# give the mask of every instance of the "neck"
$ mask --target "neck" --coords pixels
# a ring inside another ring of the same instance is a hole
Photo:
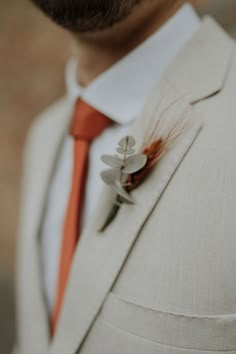
[[[148,1],[138,6],[126,20],[112,27],[111,29],[91,34],[76,35],[75,39],[74,56],[77,58],[79,75],[78,80],[81,86],[85,87],[88,85],[101,74],[158,30],[179,8],[184,2],[184,0],[172,0],[168,1],[158,1],[156,6],[154,1]]]

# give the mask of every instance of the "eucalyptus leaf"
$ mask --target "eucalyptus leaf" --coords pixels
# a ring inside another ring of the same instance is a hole
[[[121,176],[121,181],[122,185],[126,183],[128,178],[129,174],[123,173],[123,170]]]
[[[128,193],[122,186],[119,181],[115,180],[114,183],[110,184],[110,186],[114,192],[120,196],[124,202],[130,204],[134,204],[134,201],[132,197]]]
[[[136,143],[134,138],[131,136],[128,136],[124,137],[124,138],[120,140],[119,145],[121,148],[126,149],[134,147]]]
[[[130,148],[130,150],[129,148],[126,152],[126,154],[134,154],[135,152],[135,150]]]
[[[123,160],[121,159],[117,156],[107,155],[103,155],[101,158],[102,161],[107,165],[113,168],[121,168],[123,165]]]
[[[139,171],[140,170],[146,165],[147,161],[147,156],[143,154],[136,154],[138,155],[130,156],[126,161],[125,166],[123,170],[121,171],[127,174],[132,174]]]
[[[130,155],[128,154],[132,154],[136,151],[133,149],[124,150],[123,148],[117,148],[117,152],[124,155],[125,154]]]
[[[119,180],[120,175],[120,171],[117,169],[108,169],[110,170],[106,170],[101,173],[101,176],[104,182],[110,186],[112,184]]]

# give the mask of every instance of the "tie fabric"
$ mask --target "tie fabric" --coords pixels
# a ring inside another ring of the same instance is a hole
[[[82,227],[83,206],[87,174],[88,170],[88,163],[89,151],[91,142],[101,134],[112,122],[109,118],[92,107],[82,100],[77,99],[70,132],[74,140],[74,163],[72,183],[66,215],[64,223],[63,235],[60,259],[58,279],[56,298],[54,309],[51,320],[51,334],[54,334],[59,318],[69,275],[72,261],[74,253]]]

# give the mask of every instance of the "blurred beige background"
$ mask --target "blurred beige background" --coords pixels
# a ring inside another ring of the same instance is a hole
[[[14,268],[20,180],[22,148],[26,133],[34,116],[53,101],[63,94],[65,88],[63,75],[65,63],[71,52],[69,35],[61,29],[55,26],[35,9],[28,0],[0,0],[0,354],[9,354],[14,336],[14,316],[13,293]],[[236,37],[236,0],[200,0],[198,10],[201,15],[208,13],[214,16],[232,35]]]

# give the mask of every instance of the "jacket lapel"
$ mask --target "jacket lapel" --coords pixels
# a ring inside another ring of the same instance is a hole
[[[223,87],[227,74],[235,45],[233,41],[214,20],[206,16],[199,30],[186,46],[179,54],[170,66],[164,75],[166,80],[171,82],[172,86],[178,88],[188,99],[193,104],[209,97],[219,92]]]
[[[28,173],[23,180],[23,197],[22,212],[20,230],[20,238],[18,263],[17,270],[19,274],[18,278],[19,318],[22,322],[18,324],[23,347],[25,352],[44,353],[48,350],[49,337],[48,318],[41,281],[40,248],[39,240],[41,220],[43,216],[45,209],[47,193],[50,179],[53,172],[57,157],[63,137],[66,132],[70,114],[70,109],[65,101],[64,101],[51,111],[49,119],[39,120],[35,125],[28,139],[25,161],[25,169]]]
[[[202,123],[200,118],[193,107],[189,117],[192,123],[190,127],[176,144],[160,161],[150,176],[133,194],[137,204],[133,206],[124,205],[113,223],[101,234],[97,231],[110,207],[113,196],[105,187],[95,214],[91,222],[82,234],[74,259],[61,316],[56,333],[49,350],[50,354],[73,354],[79,350],[109,292],[118,276],[141,230],[174,174],[181,164],[185,157],[190,151],[202,128]],[[163,79],[154,90],[152,95],[141,115],[131,130],[132,135],[141,142],[147,123],[155,108],[162,105],[164,95],[165,106],[171,105],[175,100],[179,100],[178,109],[184,111],[188,106],[218,92],[223,86],[232,53],[233,43],[211,19],[206,19],[198,32],[176,59],[164,75]],[[167,112],[168,119],[173,120],[176,113],[176,106],[172,105]]]
[[[133,206],[124,205],[121,209],[113,223],[101,234],[97,231],[104,220],[105,214],[109,211],[112,195],[109,190],[105,189],[101,197],[101,202],[91,223],[82,235],[75,256],[71,272],[64,304],[56,335],[53,340],[50,353],[54,354],[75,353],[81,344],[98,313],[107,295],[119,273],[138,235],[165,188],[168,182],[195,140],[201,127],[201,122],[192,111],[191,118],[197,119],[185,135],[159,164],[154,170],[149,179],[132,193],[137,204]],[[160,86],[161,90],[155,90],[155,100],[149,103],[156,106],[160,101],[158,95],[162,95],[164,86],[169,97],[164,99],[167,105],[179,98],[179,93],[173,94],[173,89],[163,81]],[[143,131],[150,115],[150,106],[136,123],[131,132],[140,143],[143,136]],[[176,108],[173,107],[168,114],[170,119],[176,112]],[[183,113],[187,104],[182,102]]]

